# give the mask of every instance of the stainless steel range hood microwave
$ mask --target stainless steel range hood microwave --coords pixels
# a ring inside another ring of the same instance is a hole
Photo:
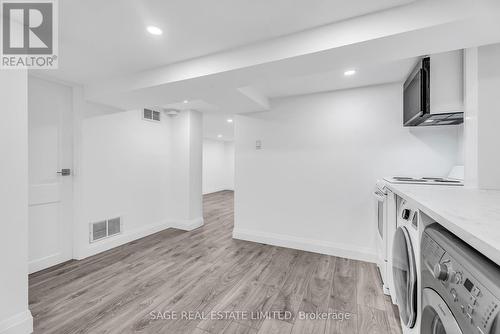
[[[464,87],[463,50],[460,50],[428,56],[420,59],[404,84],[404,91],[403,122],[404,126],[419,126],[452,125],[463,123],[464,101]]]

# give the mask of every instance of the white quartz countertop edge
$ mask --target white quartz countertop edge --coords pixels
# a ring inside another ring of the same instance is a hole
[[[403,198],[481,253],[500,266],[500,191],[471,189],[463,187],[451,186],[441,186],[394,184],[387,183],[386,187],[393,192]]]

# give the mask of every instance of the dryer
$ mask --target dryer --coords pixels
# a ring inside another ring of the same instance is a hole
[[[500,334],[500,267],[486,258],[454,235],[436,223],[426,228],[422,236],[421,253],[422,273],[422,305],[421,334]]]
[[[392,262],[392,271],[391,294],[399,309],[400,316],[403,333],[418,333],[419,328],[418,323],[419,317],[418,306],[419,293],[418,295],[420,270],[419,243],[419,211],[404,199],[399,199],[398,211],[397,228],[393,238],[391,264]]]

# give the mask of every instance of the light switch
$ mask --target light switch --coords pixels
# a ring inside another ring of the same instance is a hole
[[[261,150],[262,148],[262,144],[261,140],[256,140],[256,145],[255,143],[256,150]]]

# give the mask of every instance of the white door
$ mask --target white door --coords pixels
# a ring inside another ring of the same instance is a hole
[[[72,176],[58,173],[63,169],[72,169],[72,88],[29,77],[29,98],[28,102],[29,118],[29,273],[35,272],[68,260],[72,258]]]

